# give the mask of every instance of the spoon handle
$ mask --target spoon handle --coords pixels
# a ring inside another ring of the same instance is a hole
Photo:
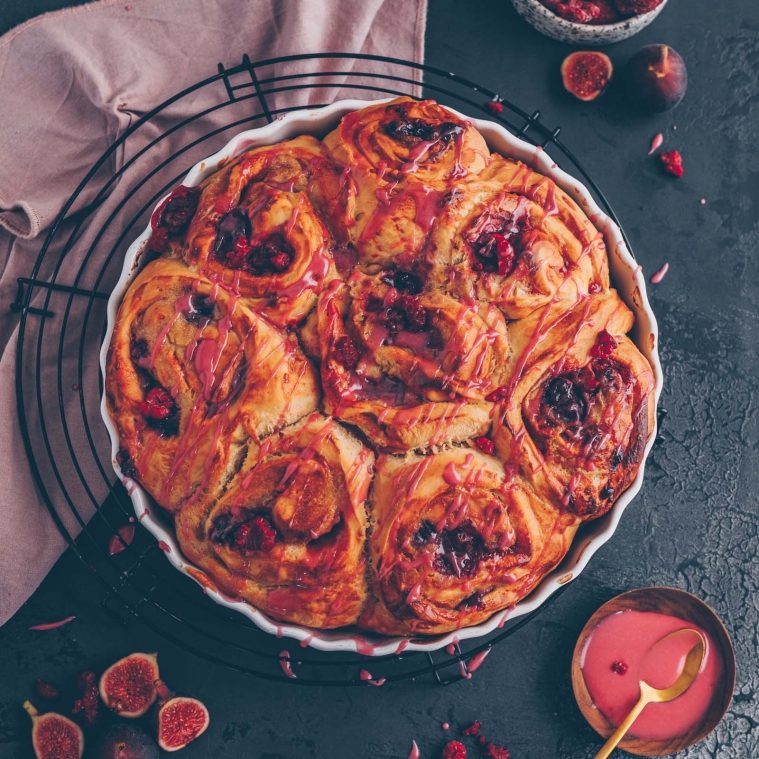
[[[628,731],[650,700],[648,696],[642,693],[639,700],[628,715],[619,726],[596,755],[594,759],[607,759]]]

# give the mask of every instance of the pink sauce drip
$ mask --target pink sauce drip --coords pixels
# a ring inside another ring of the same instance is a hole
[[[279,662],[280,666],[287,677],[294,679],[297,677],[293,671],[292,671],[289,651],[283,649],[279,654]]]
[[[364,669],[360,670],[360,679],[367,682],[367,684],[378,687],[382,685],[386,682],[386,678],[380,678],[376,679],[372,677],[371,673]]]
[[[163,541],[159,541],[158,543],[158,547],[162,550],[167,553],[171,553],[172,552],[171,548],[168,544]]]
[[[446,652],[450,655],[455,655],[455,649],[459,642],[458,637],[455,637],[446,647]]]
[[[463,661],[459,661],[459,670],[461,677],[468,680],[472,679],[472,673],[467,671],[466,665]]]
[[[677,630],[691,627],[701,632],[707,643],[705,659],[695,681],[683,695],[668,703],[648,704],[630,730],[630,734],[644,740],[665,740],[682,734],[701,721],[708,709],[722,669],[721,657],[708,634],[692,623],[668,615],[630,610],[611,615],[598,624],[589,637],[581,656],[581,670],[594,704],[611,723],[617,726],[627,715],[639,698],[639,681],[644,680],[654,688],[666,688],[673,684],[682,670],[686,655],[696,641],[695,636],[683,635],[660,643],[664,637]],[[616,661],[628,666],[624,674],[618,674],[612,668]]]
[[[395,655],[399,655],[407,648],[409,644],[409,640],[407,639],[403,639],[399,644],[395,652]]]
[[[643,268],[641,264],[637,265],[633,272],[632,277],[634,283],[637,279],[638,274],[642,271]]]
[[[660,148],[663,143],[664,139],[662,133],[658,133],[653,139],[648,153],[649,156],[656,152]]]
[[[407,759],[420,759],[420,751],[416,742],[412,740],[412,748],[409,754]]]
[[[477,670],[482,664],[491,651],[491,649],[489,648],[477,654],[471,659],[467,663],[467,670],[471,673]]]
[[[118,528],[116,531],[118,535],[115,534],[111,536],[109,543],[109,555],[114,555],[123,551],[125,547],[130,545],[134,537],[135,532],[135,528],[134,524],[127,524]]]
[[[38,624],[29,627],[28,630],[39,631],[46,631],[59,628],[73,621],[76,617],[72,615],[61,620],[55,622]]]
[[[654,284],[659,284],[663,279],[667,273],[669,268],[669,263],[665,263],[651,278],[651,282]]]

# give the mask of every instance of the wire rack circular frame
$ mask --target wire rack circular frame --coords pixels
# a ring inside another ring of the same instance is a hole
[[[366,98],[417,93],[421,86],[425,95],[465,112],[487,114],[522,139],[550,150],[554,161],[586,183],[605,212],[617,223],[616,215],[591,177],[559,138],[560,128],[548,128],[541,122],[539,110],[529,114],[485,87],[434,67],[381,56],[331,53],[281,57],[253,63],[246,54],[240,64],[228,69],[219,63],[217,73],[171,97],[140,118],[107,149],[70,196],[49,231],[30,276],[18,280],[17,296],[10,310],[20,312],[16,386],[20,426],[35,482],[56,524],[72,550],[103,586],[103,607],[124,625],[137,620],[181,647],[216,664],[265,679],[312,685],[367,685],[359,673],[368,660],[357,655],[296,650],[286,667],[282,642],[258,629],[248,620],[204,597],[197,585],[172,568],[153,537],[137,523],[131,543],[118,537],[133,517],[130,499],[108,461],[110,450],[99,413],[102,378],[97,372],[97,352],[85,348],[101,342],[105,331],[105,303],[121,270],[124,249],[145,223],[155,202],[180,180],[198,158],[213,153],[240,129],[264,124],[289,111],[326,105],[318,100],[329,90],[347,89]],[[466,663],[516,632],[563,592],[565,585],[537,610],[482,638],[451,646],[436,653],[408,653],[371,659],[374,683],[424,677],[442,685],[471,676]],[[103,219],[96,214],[107,199],[112,206],[116,208]],[[276,109],[271,105],[282,92],[288,107]]]

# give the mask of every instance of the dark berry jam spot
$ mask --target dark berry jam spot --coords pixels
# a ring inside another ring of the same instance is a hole
[[[342,335],[335,343],[333,351],[336,361],[346,369],[350,371],[354,370],[358,364],[359,360],[359,352],[352,338],[347,335]]]
[[[399,113],[400,118],[392,120],[384,125],[383,129],[384,133],[405,147],[410,148],[415,146],[421,142],[438,142],[446,145],[454,139],[464,131],[462,126],[452,122],[433,123],[417,118],[408,118],[404,110]]]
[[[467,609],[474,609],[478,611],[483,611],[486,607],[483,594],[479,592],[476,592],[465,599],[459,604],[460,608]],[[478,733],[470,733],[475,735]],[[465,730],[465,734],[468,734]]]
[[[494,454],[495,447],[493,441],[489,438],[485,436],[481,436],[474,439],[476,446],[484,453],[490,455]]]
[[[134,340],[133,338],[130,348],[130,356],[133,362],[137,363],[148,356],[149,350],[147,342],[143,339]]]
[[[588,291],[592,294],[596,294],[600,293],[602,288],[600,284],[595,282],[591,282],[588,287]]]
[[[615,673],[619,675],[624,675],[628,670],[628,665],[621,661],[615,661],[611,666],[611,670]]]
[[[583,420],[587,413],[587,405],[577,385],[567,376],[555,378],[549,383],[544,396],[544,403],[549,409],[548,417],[550,421],[563,421],[567,423],[577,423]],[[551,417],[559,417],[557,420]]]
[[[412,539],[414,544],[418,546],[425,544],[438,536],[434,525],[430,521],[426,520],[422,522],[422,523]]]
[[[523,221],[517,221],[509,214],[488,214],[476,221],[473,230],[464,238],[471,244],[471,266],[476,272],[496,273],[502,276],[509,276],[515,268],[518,258],[514,245],[522,231]]]
[[[405,292],[411,295],[416,295],[420,293],[422,289],[422,284],[420,279],[415,274],[405,271],[386,272],[382,278],[382,282],[402,292]]]
[[[250,222],[246,213],[241,208],[236,208],[230,212],[224,215],[220,221],[213,249],[214,256],[220,260],[225,261],[231,256],[236,261],[239,255],[239,251],[234,251],[235,246],[242,237],[247,242],[251,229]]]
[[[477,571],[479,563],[485,552],[482,538],[470,521],[465,523],[451,530],[445,530],[434,538],[438,546],[438,554],[433,564],[434,569],[442,574],[460,576],[471,576]]]
[[[616,470],[623,459],[623,453],[620,448],[616,448],[612,453],[610,462],[612,471]]]
[[[174,436],[178,434],[179,422],[178,410],[171,396],[164,388],[158,386],[150,389],[147,394],[145,400],[140,403],[138,407],[139,411],[146,420],[149,427],[155,430],[164,437]]]
[[[615,491],[613,487],[607,486],[600,491],[600,499],[607,500],[613,496]]]
[[[195,294],[189,298],[189,310],[184,313],[184,317],[186,321],[194,325],[199,325],[201,320],[209,320],[212,316],[214,311],[215,303],[211,298]]]
[[[117,460],[122,472],[126,477],[135,478],[137,475],[137,471],[133,460],[128,450],[123,448],[117,452]]]

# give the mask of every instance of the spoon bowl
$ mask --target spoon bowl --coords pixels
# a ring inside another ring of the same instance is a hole
[[[724,716],[730,704],[735,685],[736,669],[734,652],[728,632],[714,611],[697,597],[679,589],[650,587],[630,591],[612,599],[598,609],[585,626],[577,641],[572,660],[572,680],[575,698],[584,717],[597,733],[607,740],[617,729],[594,705],[580,667],[581,656],[590,635],[601,621],[610,615],[623,611],[657,612],[677,617],[698,626],[708,634],[721,657],[722,667],[709,708],[702,721],[680,735],[660,740],[641,739],[626,734],[619,742],[619,748],[633,754],[651,757],[669,755],[686,749],[699,742],[715,729]],[[680,685],[679,676],[677,682],[663,691],[668,691]],[[681,678],[689,667],[687,657]],[[701,662],[703,652],[700,657],[693,655]]]

